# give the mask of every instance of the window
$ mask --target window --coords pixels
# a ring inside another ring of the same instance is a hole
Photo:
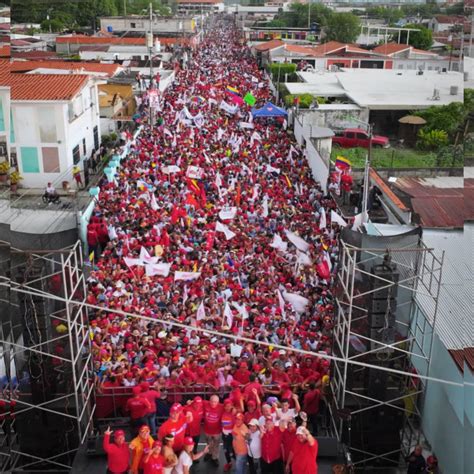
[[[348,132],[346,135],[346,137],[351,139],[355,138],[355,133],[351,132]]]
[[[85,157],[87,153],[86,141],[85,137],[82,141],[83,147],[83,153]]]
[[[23,173],[39,173],[40,171],[38,156],[38,152],[36,147],[20,147],[21,155],[21,161],[22,165]]]
[[[93,130],[94,140],[94,149],[97,150],[99,149],[99,139],[98,126],[95,126]]]
[[[366,139],[368,138],[366,134],[364,133],[357,133],[357,138],[360,139]]]
[[[130,27],[132,28],[136,28],[136,23],[135,22],[131,22]]]
[[[46,173],[60,173],[59,152],[57,147],[43,147],[42,149],[43,167],[43,171]]]
[[[74,165],[78,164],[80,161],[80,148],[78,144],[73,150],[73,161]]]

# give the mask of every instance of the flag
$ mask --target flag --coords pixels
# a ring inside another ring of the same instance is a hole
[[[321,207],[320,212],[320,217],[319,228],[322,229],[326,228],[327,227],[327,223],[326,214],[324,207]]]
[[[308,299],[298,294],[294,293],[284,292],[283,297],[286,301],[290,303],[295,311],[296,312],[300,314],[304,312],[306,308],[306,307],[309,303]]]
[[[237,185],[236,189],[236,193],[235,200],[237,207],[240,207],[241,199],[241,188],[240,181]]]
[[[218,171],[216,175],[215,182],[216,185],[219,189],[222,185],[222,179],[219,172]]]
[[[171,264],[165,263],[159,263],[157,264],[150,264],[145,266],[146,275],[148,276],[152,276],[157,275],[167,277],[169,274]]]
[[[231,86],[227,86],[226,88],[226,92],[233,95],[239,95],[240,93],[237,89]]]
[[[229,328],[232,327],[233,321],[233,313],[227,301],[225,304],[224,311],[224,313],[223,313],[226,320],[227,325]]]
[[[312,265],[312,262],[310,258],[307,254],[303,252],[297,251],[297,263],[301,265]]]
[[[292,188],[292,184],[289,178],[286,174],[283,174],[283,175],[285,178],[287,184],[290,189]]]
[[[223,101],[222,100],[219,107],[226,112],[230,114],[234,114],[237,112],[238,106],[236,105],[229,105],[227,102]]]
[[[323,254],[323,256],[328,266],[330,272],[332,269],[332,263],[328,252],[326,251],[324,251]]]
[[[242,305],[236,302],[232,302],[232,306],[237,309],[237,310],[242,318],[244,320],[249,318],[249,315],[247,310],[244,304],[242,304]]]
[[[254,106],[256,102],[256,98],[249,92],[244,96],[244,102],[248,104],[250,107]]]
[[[157,204],[156,198],[154,193],[151,194],[151,198],[150,205],[151,209],[155,211],[159,209],[158,202]]]
[[[270,245],[271,247],[283,252],[286,253],[288,248],[288,244],[282,240],[282,239],[279,234],[275,234],[272,242]]]
[[[241,96],[237,95],[232,95],[232,97],[230,97],[230,100],[239,106],[241,106],[245,103],[244,102]]]
[[[281,290],[277,290],[277,294],[279,303],[280,310],[282,314],[283,319],[286,319],[285,302],[280,291]]]
[[[343,227],[347,226],[347,222],[337,213],[333,210],[331,210],[331,221],[332,223],[336,223],[341,226]]]
[[[266,218],[266,216],[267,218],[269,213],[268,204],[268,198],[265,194],[263,201],[263,204],[262,217]]]
[[[194,280],[200,277],[201,273],[202,272],[188,272],[176,271],[174,277],[174,281],[189,281]]]
[[[255,130],[251,136],[250,141],[250,146],[252,147],[255,141],[262,141],[262,138],[260,134],[256,131]]]
[[[225,220],[229,220],[234,219],[237,213],[237,207],[224,207],[219,213],[219,215],[220,219]]]
[[[134,258],[124,257],[123,259],[126,265],[130,268],[133,266],[143,265],[143,261],[139,258],[138,259]]]
[[[266,172],[268,173],[272,173],[273,172],[279,174],[280,174],[281,170],[277,168],[272,167],[270,164],[267,164],[266,168]]]
[[[225,225],[220,222],[216,222],[216,226],[215,228],[216,232],[221,232],[225,234],[226,240],[230,240],[237,235],[229,229],[228,226]]]
[[[197,321],[199,321],[205,318],[206,317],[204,304],[202,300],[197,310],[196,317]]]
[[[342,156],[337,156],[336,159],[335,166],[338,168],[343,169],[347,169],[351,167],[352,165],[350,161],[346,158]]]
[[[92,262],[94,261],[95,253],[93,250],[91,253],[90,251],[89,257],[89,261]]]
[[[286,237],[297,247],[300,251],[307,252],[310,246],[306,241],[294,233],[288,230],[285,230]]]
[[[151,256],[146,249],[142,246],[141,245],[140,254],[140,260],[144,263],[150,263],[155,264],[160,259],[157,257],[151,257]]]
[[[184,287],[183,304],[183,308],[185,304],[188,299],[188,294],[189,296],[188,289],[187,285],[185,285]]]

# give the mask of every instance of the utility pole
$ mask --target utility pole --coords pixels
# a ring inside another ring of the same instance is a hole
[[[308,0],[308,29],[312,28],[311,27],[311,0]]]
[[[124,17],[128,16],[127,15],[127,0],[123,0],[123,7]]]
[[[368,200],[369,192],[370,172],[370,168],[372,149],[373,130],[373,126],[369,123],[368,124],[369,145],[367,157],[365,165],[364,174],[364,188],[362,210],[362,216],[363,222],[368,221]]]
[[[149,5],[149,10],[150,30],[148,36],[149,59],[150,63],[150,71],[149,92],[149,96],[151,100],[151,88],[153,76],[153,18],[152,1]],[[149,118],[150,126],[152,129],[153,111],[152,102],[150,99],[149,104]]]

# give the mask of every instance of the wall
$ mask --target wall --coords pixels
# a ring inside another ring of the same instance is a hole
[[[150,31],[150,22],[148,18],[143,18],[131,19],[119,17],[109,18],[100,18],[100,23],[101,29],[107,31],[108,26],[112,26],[113,32],[122,31],[135,31],[139,32]],[[155,34],[162,33],[173,33],[184,32],[189,33],[194,31],[193,25],[196,23],[189,17],[187,18],[172,18],[153,20],[153,31]],[[133,22],[136,27],[131,27]]]
[[[309,167],[311,169],[314,180],[320,183],[322,188],[324,192],[326,192],[327,186],[327,182],[329,175],[329,160],[325,160],[319,153],[314,145],[311,140],[306,142],[306,155]]]
[[[344,128],[351,125],[357,127],[357,123],[354,118],[363,122],[367,122],[369,113],[368,109],[362,109],[353,105],[342,105],[333,107],[324,105],[316,110],[308,110],[300,109],[298,116],[299,116],[304,126],[311,126],[327,127],[333,129]]]

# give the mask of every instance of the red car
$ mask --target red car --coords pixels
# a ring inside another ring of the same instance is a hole
[[[333,146],[338,146],[344,148],[352,148],[356,147],[369,148],[369,138],[368,133],[364,130],[355,128],[353,129],[345,129],[344,131],[336,132],[336,135],[332,139]],[[372,138],[372,146],[375,148],[388,148],[390,145],[388,137],[373,135]]]

